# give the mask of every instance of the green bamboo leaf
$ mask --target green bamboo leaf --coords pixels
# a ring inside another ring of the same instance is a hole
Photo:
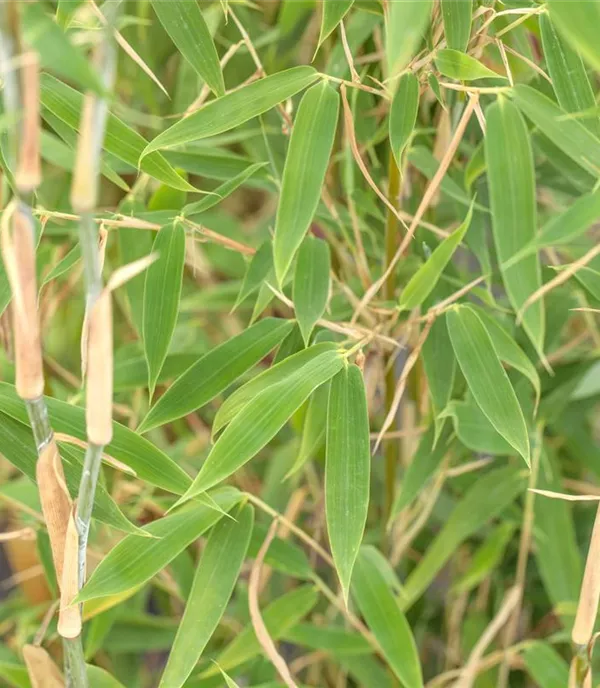
[[[581,57],[557,31],[548,15],[543,13],[539,18],[543,49],[554,90],[561,108],[567,112],[574,113],[582,112],[596,107],[595,97]],[[588,119],[584,122],[594,135],[598,136],[600,132],[600,122],[597,117],[592,119]]]
[[[369,502],[370,460],[369,420],[363,378],[360,370],[356,365],[344,366],[331,381],[327,420],[327,451],[325,477],[325,502],[327,527],[332,554],[342,587],[344,598],[347,603],[352,573],[361,543],[365,527]]]
[[[143,310],[143,335],[144,349],[148,367],[148,383],[151,399],[154,393],[155,384],[166,358],[178,315],[185,257],[185,232],[181,224],[177,222],[162,228],[158,233],[153,245],[152,251],[158,254],[158,259],[146,270]]]
[[[254,399],[262,392],[268,388],[286,381],[293,375],[300,374],[304,371],[309,370],[308,366],[312,366],[315,359],[327,352],[336,351],[337,345],[331,342],[323,342],[302,350],[284,359],[261,373],[231,394],[220,407],[213,422],[212,434],[214,436],[233,419]]]
[[[504,79],[505,77],[493,71],[471,56],[457,50],[448,48],[439,50],[436,54],[435,59],[435,63],[437,68],[443,76],[456,80],[469,81],[485,78]]]
[[[293,284],[293,299],[296,316],[306,347],[316,323],[322,316],[325,310],[329,296],[330,284],[330,253],[329,246],[325,241],[309,235],[303,241],[299,249]]]
[[[140,156],[147,144],[144,138],[114,115],[109,114],[107,121],[104,142],[105,149],[119,159],[136,168],[139,166],[142,171],[172,187],[186,191],[198,191],[182,178],[165,158],[159,152],[147,156],[140,162]],[[83,102],[83,95],[55,78],[47,74],[42,74],[40,82],[40,95],[43,106],[74,130],[79,132],[81,113]]]
[[[570,0],[566,3],[562,0],[548,0],[548,5],[550,17],[556,26],[571,43],[595,69],[600,69],[600,47],[598,43],[598,32],[600,25],[600,2],[596,0]]]
[[[232,310],[234,310],[252,294],[258,290],[264,283],[270,279],[274,282],[274,275],[272,245],[271,239],[266,239],[253,256],[248,264],[236,301]]]
[[[331,378],[340,370],[344,363],[342,355],[336,351],[325,351],[295,373],[279,383],[268,387],[260,393],[239,412],[216,442],[190,488],[182,499],[190,499],[222,481],[251,459],[270,441],[317,387]]]
[[[322,18],[317,50],[321,46],[324,40],[331,34],[351,8],[353,4],[354,0],[328,0],[322,3]]]
[[[401,168],[401,161],[402,153],[410,140],[415,127],[419,105],[419,80],[412,72],[407,72],[399,78],[397,88],[391,104],[389,119],[389,135],[391,147],[397,166]]]
[[[487,311],[477,306],[471,306],[476,312],[487,331],[493,344],[494,349],[500,360],[516,369],[528,379],[533,387],[536,395],[536,406],[539,401],[541,393],[541,384],[538,372],[535,367],[520,346],[516,343],[515,339],[496,318],[492,317]]]
[[[492,216],[492,227],[496,249],[508,298],[515,311],[519,311],[529,296],[541,286],[541,272],[538,257],[533,255],[511,268],[503,268],[503,264],[535,238],[537,227],[534,166],[530,140],[525,122],[516,107],[505,99],[500,99],[486,110],[487,129],[485,147]],[[523,327],[539,354],[543,351],[545,324],[543,304],[541,300],[529,307],[523,317]]]
[[[94,571],[77,597],[80,602],[106,596],[118,594],[142,585],[168,565],[177,555],[222,518],[222,513],[210,504],[194,502],[175,512],[157,520],[142,528],[150,537],[141,538],[135,535],[130,535],[123,539],[104,557],[99,565]],[[217,508],[229,511],[239,502],[241,495],[235,488],[225,487],[212,492],[209,496]]]
[[[152,6],[158,18],[180,53],[185,58],[213,92],[218,96],[223,96],[225,92],[224,82],[218,55],[211,34],[202,14],[195,0],[152,0]]]
[[[179,495],[186,490],[191,481],[188,475],[180,467],[158,448],[128,428],[113,421],[113,439],[106,449],[108,454],[132,468],[140,479]],[[45,397],[51,423],[54,430],[86,441],[85,409],[49,397]],[[27,413],[22,401],[17,395],[13,386],[6,383],[0,383],[0,411],[23,423],[30,425]]]
[[[137,431],[143,432],[181,417],[206,404],[223,391],[241,375],[267,355],[293,328],[294,322],[273,318],[266,318],[207,353],[179,377],[167,391],[150,410]]]
[[[454,429],[461,443],[466,447],[477,452],[493,455],[510,455],[513,451],[512,447],[496,430],[470,394],[464,401],[451,401],[440,415],[442,417],[449,417],[453,419]]]
[[[217,666],[226,684],[227,688],[240,688],[240,687],[217,663]]]
[[[444,31],[448,48],[466,53],[471,31],[473,0],[441,0],[441,8],[444,27]]]
[[[573,117],[547,97],[535,89],[520,83],[513,88],[514,101],[518,107],[539,129],[557,147],[577,164],[596,178],[600,175],[600,139],[596,138],[582,122]]]
[[[403,0],[399,2],[391,2],[388,7],[388,14],[386,18],[386,51],[388,71],[388,78],[394,78],[403,71],[417,51],[429,24],[433,4],[432,0]]]
[[[463,239],[470,225],[473,212],[473,203],[470,208],[465,219],[458,228],[435,249],[431,256],[417,271],[409,281],[401,293],[399,303],[399,310],[411,310],[421,305],[433,290],[454,253]]]
[[[22,8],[22,17],[23,38],[27,45],[39,55],[40,63],[43,68],[50,70],[86,89],[101,94],[104,90],[98,75],[80,50],[74,46],[58,24],[47,14],[43,5],[38,3],[23,3]]]
[[[406,580],[401,596],[405,608],[411,606],[427,588],[447,561],[456,551],[462,542],[480,529],[486,523],[507,508],[526,487],[526,478],[523,471],[514,466],[505,466],[491,471],[476,480],[460,500],[427,550],[424,556]]]
[[[230,599],[247,552],[254,521],[254,511],[252,505],[246,504],[231,518],[224,518],[213,528],[204,549],[197,568],[192,588],[159,686],[171,688],[178,688],[185,683],[205,648],[220,620]]]
[[[456,593],[469,592],[487,578],[500,562],[507,546],[513,536],[515,529],[515,524],[511,522],[504,522],[499,525],[488,535],[483,543],[474,554],[466,570],[454,584],[451,589]]]
[[[379,644],[390,667],[405,688],[418,688],[424,684],[416,644],[410,627],[389,585],[387,578],[381,570],[379,553],[371,546],[363,546],[360,551],[356,563],[352,590],[353,596],[361,613]]]
[[[454,385],[456,370],[456,360],[453,353],[445,318],[436,318],[423,345],[421,354],[424,368],[428,383],[434,417],[435,433],[436,440],[444,424],[443,420],[439,420],[439,414],[445,409],[451,398]]]
[[[545,688],[564,688],[569,682],[569,666],[565,661],[552,646],[544,642],[537,641],[528,644],[522,653],[522,657],[527,671],[536,684]]]
[[[230,195],[256,173],[260,169],[266,166],[268,163],[256,163],[249,166],[241,172],[230,179],[226,181],[199,201],[187,205],[182,209],[181,214],[187,218],[206,211],[219,203]],[[161,0],[158,0],[160,4],[163,4]],[[187,1],[183,0],[184,4]]]
[[[271,638],[275,641],[279,639],[291,629],[313,608],[317,601],[319,595],[313,585],[304,585],[282,595],[266,607],[262,612],[263,620]],[[260,654],[262,649],[251,624],[237,634],[228,646],[217,655],[216,662],[221,669],[228,670],[234,668]],[[216,675],[220,669],[214,666],[202,672],[201,677],[208,677]]]
[[[333,654],[359,656],[372,654],[373,649],[366,639],[360,634],[347,630],[340,626],[319,626],[307,623],[302,623],[297,625],[285,634],[285,640],[313,650],[324,650]]]
[[[86,672],[88,679],[90,688],[124,688],[123,684],[121,683],[106,670],[94,665],[86,664]]]
[[[303,580],[312,580],[314,576],[309,560],[303,549],[286,539],[275,537],[271,543],[264,559],[265,564],[287,575]],[[268,527],[260,523],[256,523],[253,530],[247,555],[251,558],[256,558],[268,534]]]
[[[297,112],[286,158],[277,213],[273,249],[275,270],[278,281],[281,286],[296,253],[312,221],[318,205],[336,131],[339,108],[339,95],[325,80],[309,89],[303,97]]]
[[[524,459],[529,466],[530,457],[529,440],[524,416],[512,386],[495,350],[491,337],[478,315],[469,306],[458,306],[447,312],[446,316],[449,334],[457,360],[475,400],[487,418],[498,432]]]
[[[308,460],[315,458],[325,444],[327,411],[330,388],[330,383],[325,383],[316,390],[311,396],[303,423],[302,436],[299,449],[294,463],[288,472],[286,478],[290,477],[300,470]]]
[[[320,75],[312,68],[305,65],[289,69],[261,79],[210,102],[195,112],[181,120],[160,134],[149,143],[141,154],[143,158],[162,148],[169,148],[226,132],[267,111],[284,100],[291,97],[314,82]]]

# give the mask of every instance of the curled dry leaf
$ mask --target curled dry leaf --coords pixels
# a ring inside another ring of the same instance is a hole
[[[61,636],[69,639],[76,638],[80,635],[82,626],[81,610],[79,604],[71,604],[78,592],[78,554],[79,538],[75,522],[75,508],[73,508],[69,516],[65,540],[64,561],[61,579],[61,591],[58,624],[58,631]]]
[[[65,684],[62,676],[58,668],[46,650],[41,647],[27,643],[23,648],[23,656],[32,688],[63,688]]]
[[[66,532],[71,510],[71,501],[66,484],[60,455],[54,437],[50,442],[41,449],[36,466],[36,479],[40,495],[40,501],[50,540],[52,551],[52,556],[58,580],[62,580],[62,575],[65,547]]]
[[[597,615],[600,597],[600,506],[599,504],[589,547],[576,616],[571,635],[574,643],[578,645],[587,645],[591,640]]]

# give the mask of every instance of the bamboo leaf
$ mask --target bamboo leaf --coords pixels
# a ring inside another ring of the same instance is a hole
[[[404,150],[411,138],[416,122],[419,105],[419,85],[418,78],[411,72],[407,72],[399,78],[396,92],[393,98],[389,116],[389,135],[391,147],[397,166],[401,168],[401,158]]]
[[[386,18],[386,52],[388,72],[388,78],[393,78],[400,74],[405,68],[418,49],[429,24],[433,4],[432,0],[403,0],[399,2],[391,2],[388,7],[388,14]]]
[[[202,14],[195,0],[170,0],[166,3],[162,0],[152,0],[153,9],[178,50],[210,88],[218,96],[223,96],[225,92],[224,82],[218,55],[211,34]]]
[[[424,343],[421,351],[423,364],[428,384],[434,418],[436,441],[443,426],[443,420],[440,421],[439,416],[449,403],[453,390],[456,372],[456,361],[449,336],[445,318],[436,318]]]
[[[558,101],[562,109],[571,113],[583,112],[596,107],[595,97],[582,60],[579,54],[557,31],[550,17],[546,14],[542,14],[539,18],[543,49],[549,72]],[[596,137],[600,134],[600,121],[595,117],[584,122]]]
[[[183,216],[190,217],[196,214],[202,213],[216,205],[233,193],[237,189],[249,179],[260,169],[266,166],[267,163],[256,163],[249,166],[241,172],[230,179],[226,181],[199,201],[184,206],[181,212]],[[158,0],[160,4],[164,4],[159,0]],[[184,4],[187,1],[183,0]]]
[[[342,355],[336,351],[325,351],[282,382],[268,387],[260,393],[239,412],[216,442],[190,488],[182,499],[188,500],[214,486],[236,471],[260,451],[277,433],[294,413],[318,386],[326,382],[340,370],[343,364]]]
[[[447,312],[446,316],[449,334],[457,360],[475,400],[492,425],[523,458],[528,465],[530,457],[528,433],[524,417],[513,388],[495,350],[491,339],[479,316],[469,306],[458,306]]]
[[[149,143],[141,154],[143,158],[162,148],[169,148],[223,133],[267,111],[284,100],[291,97],[314,82],[320,75],[312,68],[305,65],[289,69],[261,79],[210,102],[195,112],[181,120],[160,134]]]
[[[293,298],[296,316],[306,347],[308,344],[315,324],[322,316],[325,310],[329,296],[330,284],[330,253],[329,246],[325,241],[308,235],[303,241],[298,252],[298,257],[294,275],[293,290]]]
[[[423,685],[422,673],[415,641],[410,627],[388,583],[380,568],[380,558],[377,551],[371,546],[365,546],[361,548],[356,562],[352,593],[359,609],[377,640],[390,667],[405,688],[417,688]]]
[[[436,55],[435,62],[437,68],[443,76],[456,80],[469,81],[485,78],[503,79],[504,77],[488,68],[483,64],[471,56],[459,51],[448,48],[439,50]]]
[[[300,374],[313,364],[314,360],[325,353],[335,351],[337,347],[333,342],[323,342],[302,350],[285,358],[261,373],[231,394],[222,404],[215,417],[212,430],[213,437],[234,418],[254,399],[262,392],[268,388],[286,381],[293,375]]]
[[[327,411],[330,387],[330,383],[326,383],[321,386],[311,395],[303,425],[301,443],[295,460],[286,477],[290,477],[300,470],[305,463],[310,459],[315,458],[325,444]]]
[[[252,257],[249,263],[233,309],[235,309],[247,298],[261,287],[267,281],[274,276],[272,245],[271,239],[267,239],[259,248]]]
[[[459,501],[419,563],[413,570],[407,579],[401,595],[404,607],[410,607],[427,588],[452,554],[456,551],[460,544],[478,530],[486,523],[507,508],[526,487],[526,479],[522,471],[513,466],[505,466],[494,470],[477,479]]]
[[[150,410],[137,431],[143,432],[181,417],[206,404],[223,391],[241,375],[268,354],[293,328],[294,322],[271,318],[266,318],[253,326],[207,353],[179,377],[167,391]]]
[[[513,88],[514,101],[520,110],[563,152],[581,167],[597,178],[600,174],[600,139],[596,138],[578,119],[571,117],[562,109],[546,96],[529,86],[520,83]]]
[[[584,58],[596,69],[600,69],[600,49],[597,38],[600,25],[600,3],[596,0],[589,1],[585,0],[571,0],[567,2],[560,0],[548,0],[548,6],[551,19],[557,27],[571,43],[574,48],[580,51]]]
[[[440,417],[452,417],[454,424],[454,429],[461,443],[473,451],[493,455],[510,455],[513,451],[512,447],[497,431],[470,394],[464,401],[451,401],[442,413]]]
[[[28,46],[38,53],[42,67],[48,69],[86,89],[101,94],[104,90],[97,74],[81,51],[74,46],[58,24],[47,14],[43,5],[38,3],[24,3],[22,7],[22,16],[23,38]]]
[[[189,477],[180,467],[158,448],[128,428],[113,421],[113,439],[105,449],[109,455],[131,467],[136,473],[138,478],[176,494],[184,492],[191,481]],[[85,409],[48,397],[44,397],[47,405],[52,426],[55,431],[71,435],[86,442]],[[29,421],[25,407],[17,395],[13,386],[6,383],[0,383],[0,411],[29,426]]]
[[[160,257],[147,269],[145,282],[143,312],[143,333],[144,349],[148,367],[148,383],[151,399],[154,392],[156,381],[166,358],[178,315],[185,257],[185,232],[181,224],[176,222],[161,228],[156,237],[152,249]]]
[[[153,153],[140,161],[141,154],[147,144],[144,138],[114,115],[109,114],[107,122],[104,143],[105,150],[114,155],[119,159],[136,168],[139,166],[141,170],[172,187],[186,191],[196,191],[196,189],[181,177],[166,159],[159,153]],[[82,94],[56,79],[48,74],[42,74],[40,82],[41,93],[40,95],[43,106],[49,110],[72,129],[79,131],[83,98]]]
[[[534,167],[530,140],[524,120],[512,103],[502,99],[489,107],[486,112],[487,128],[485,147],[492,216],[492,227],[496,249],[507,294],[513,308],[518,312],[529,296],[541,286],[541,272],[538,257],[533,255],[510,268],[504,268],[503,264],[535,238],[537,226]],[[545,324],[543,304],[540,299],[527,310],[523,318],[523,327],[538,353],[543,351]]]
[[[247,504],[235,514],[233,519],[224,518],[212,529],[198,565],[189,597],[159,686],[178,688],[184,684],[203,652],[222,616],[231,596],[247,552],[254,521],[254,512],[252,506]]]
[[[302,98],[296,117],[286,158],[277,213],[273,249],[275,271],[279,284],[282,285],[287,272],[298,249],[313,219],[319,201],[336,131],[339,109],[339,94],[324,80],[310,88]]]
[[[411,310],[421,305],[433,290],[447,265],[464,237],[470,225],[473,212],[473,203],[470,208],[465,219],[458,228],[437,247],[429,258],[411,278],[401,293],[399,303],[399,310]]]
[[[466,52],[470,36],[471,30],[473,4],[472,0],[441,0],[441,8],[444,27],[444,31],[448,48],[459,51]]]
[[[180,510],[153,522],[142,529],[151,537],[141,538],[135,535],[129,535],[118,543],[104,558],[92,574],[77,598],[81,602],[124,592],[142,585],[168,565],[177,555],[222,518],[222,513],[210,504],[194,502]],[[242,496],[235,488],[225,487],[210,493],[210,499],[218,508],[229,512]]]
[[[369,420],[362,373],[355,364],[342,368],[331,381],[327,418],[327,451],[325,477],[325,502],[327,529],[334,561],[340,580],[344,597],[347,604],[352,573],[361,543],[365,527],[369,502],[370,460]]]
[[[325,39],[331,34],[351,8],[353,4],[354,0],[328,0],[322,3],[322,18],[317,50],[321,46]]]
[[[569,684],[569,668],[567,664],[564,660],[552,646],[544,642],[536,641],[527,645],[522,654],[523,661],[528,672],[537,685],[544,686],[544,688],[563,688]]]

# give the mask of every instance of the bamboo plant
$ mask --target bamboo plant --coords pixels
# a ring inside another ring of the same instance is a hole
[[[0,266],[0,510],[9,525],[0,536],[11,569],[2,585],[0,679],[11,687],[70,686],[409,688],[429,686],[588,688],[600,674],[594,650],[600,594],[598,498],[599,307],[600,125],[598,106],[600,0],[224,0],[6,0],[0,4],[0,232],[2,259]],[[30,544],[28,568],[14,553]]]

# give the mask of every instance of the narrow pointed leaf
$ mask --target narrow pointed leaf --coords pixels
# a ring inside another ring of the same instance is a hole
[[[293,299],[296,316],[305,344],[308,345],[312,331],[316,323],[322,316],[325,310],[329,296],[330,284],[330,253],[329,246],[325,241],[308,235],[302,243],[300,247],[294,275],[293,290]]]
[[[282,595],[277,599],[269,604],[262,612],[263,620],[271,638],[275,641],[280,638],[292,628],[313,608],[317,601],[319,595],[313,585],[304,585]],[[226,648],[216,656],[216,662],[221,669],[228,670],[237,666],[260,654],[262,649],[251,624],[242,630]],[[201,673],[202,678],[216,675],[220,670],[214,666]]]
[[[148,384],[152,398],[156,381],[166,358],[178,315],[185,256],[185,232],[181,224],[176,222],[162,228],[157,235],[153,245],[152,251],[158,254],[158,258],[147,270],[145,283],[143,313],[143,331],[144,347],[148,368]]]
[[[178,50],[210,88],[218,97],[225,94],[225,88],[219,58],[211,34],[202,14],[196,0],[152,0],[152,5],[156,14]]]
[[[386,51],[388,71],[388,78],[392,78],[398,75],[403,71],[417,51],[429,25],[433,4],[432,0],[403,0],[398,2],[391,2],[388,6],[388,15],[386,19]]]
[[[475,400],[493,426],[524,459],[528,465],[530,455],[528,434],[524,417],[513,388],[495,350],[491,339],[479,316],[469,306],[460,306],[448,311],[446,316],[449,334],[457,360]]]
[[[233,309],[236,309],[242,302],[261,287],[265,282],[271,278],[274,284],[274,271],[273,264],[272,243],[271,239],[267,239],[260,247],[252,257],[249,263]]]
[[[446,562],[456,551],[462,542],[476,532],[486,523],[507,508],[526,488],[527,479],[523,471],[513,466],[506,466],[491,471],[474,482],[447,518],[442,528],[428,548],[424,556],[408,577],[402,592],[403,607],[407,608],[413,604],[429,586]]]
[[[401,161],[402,153],[410,140],[416,123],[419,105],[419,85],[418,78],[411,72],[407,72],[399,78],[396,92],[392,101],[389,117],[389,135],[392,151],[397,165],[401,168]]]
[[[260,169],[264,167],[268,163],[256,163],[249,166],[244,170],[230,179],[226,181],[199,201],[185,206],[182,211],[182,215],[189,217],[206,211],[219,203],[230,195],[256,173]]]
[[[41,65],[44,69],[48,69],[65,78],[72,81],[82,88],[101,94],[104,90],[97,74],[81,51],[73,45],[61,28],[46,12],[42,3],[24,3],[22,7],[22,16],[23,38],[28,46],[38,53]]]
[[[293,327],[294,322],[271,318],[266,318],[253,326],[207,353],[178,378],[150,410],[142,422],[138,431],[143,432],[186,415],[207,403],[222,392],[242,374],[257,363],[282,341]]]
[[[188,475],[162,451],[135,432],[117,422],[113,422],[113,439],[106,449],[108,454],[132,468],[139,478],[173,493],[180,494],[186,490],[191,481]],[[55,431],[71,435],[86,442],[85,409],[48,397],[44,397],[47,404],[52,427]],[[25,407],[21,399],[17,396],[14,386],[0,382],[0,411],[29,426],[29,421]]]
[[[570,42],[572,46],[581,52],[586,61],[596,69],[600,69],[600,46],[598,42],[598,32],[600,28],[600,2],[596,0],[570,0],[566,2],[562,0],[549,0],[548,5],[550,17],[557,27]]]
[[[423,345],[421,354],[429,389],[434,417],[436,440],[443,425],[443,420],[439,420],[439,415],[446,407],[450,400],[453,390],[456,372],[456,362],[448,332],[445,318],[440,317],[435,320]]]
[[[471,56],[459,51],[447,48],[437,51],[435,59],[436,66],[442,75],[449,78],[464,81],[470,81],[485,78],[504,78],[503,76],[493,71]]]
[[[137,169],[139,163],[140,169],[155,178],[174,188],[186,191],[196,191],[196,189],[181,177],[166,159],[159,152],[145,157],[140,163],[140,156],[147,144],[144,138],[114,115],[110,114],[107,121],[104,143],[105,150]],[[82,94],[56,79],[48,74],[43,74],[40,81],[41,91],[40,95],[43,106],[73,129],[79,131],[83,98]]]
[[[182,551],[207,530],[223,517],[220,511],[206,503],[195,502],[178,511],[151,523],[142,529],[153,537],[141,538],[135,535],[128,536],[119,542],[104,558],[94,571],[78,596],[79,602],[121,593],[141,585],[149,580],[166,566]],[[210,496],[218,508],[228,511],[239,501],[241,494],[233,488],[227,487],[214,491]]]
[[[525,648],[522,654],[522,658],[528,673],[537,685],[547,688],[563,688],[569,684],[569,666],[557,651],[550,645],[544,642],[538,641],[534,641]]]
[[[286,477],[290,477],[303,467],[308,460],[315,458],[325,444],[327,411],[330,387],[330,383],[325,383],[314,392],[310,398],[302,429],[302,437],[296,458]]]
[[[441,8],[444,27],[444,31],[448,48],[459,51],[466,52],[469,41],[471,30],[473,4],[473,0],[441,0]]]
[[[445,268],[464,237],[470,225],[473,209],[472,204],[462,224],[435,249],[431,256],[419,269],[413,276],[401,293],[399,303],[399,310],[411,310],[422,304],[435,287]]]
[[[215,444],[189,490],[182,499],[187,500],[205,491],[225,479],[257,454],[277,433],[316,388],[334,376],[343,365],[342,355],[336,351],[325,351],[287,379],[264,390],[248,403],[232,421]]]
[[[354,0],[328,0],[322,3],[322,17],[318,45],[320,47],[324,40],[331,34],[351,8],[353,4]]]
[[[462,444],[473,451],[491,455],[510,455],[514,451],[512,447],[497,431],[474,400],[472,395],[468,395],[464,401],[451,401],[441,415],[443,417],[452,417],[455,433]]]
[[[530,140],[525,122],[515,106],[505,98],[488,107],[486,112],[487,128],[485,147],[492,216],[492,227],[496,249],[504,283],[510,302],[515,311],[519,311],[529,296],[541,286],[541,272],[538,258],[535,254],[509,268],[502,268],[505,263],[535,238],[537,226],[534,167]],[[543,304],[540,300],[527,309],[523,317],[523,327],[539,353],[543,350],[545,323]]]
[[[520,84],[513,87],[514,101],[518,107],[555,145],[576,163],[595,177],[600,176],[600,142],[579,119],[572,117],[546,96],[532,87]]]
[[[548,14],[542,14],[539,18],[542,43],[548,69],[559,104],[564,111],[572,113],[582,112],[596,107],[595,97],[583,62],[578,52],[559,34]],[[600,120],[596,117],[582,121],[597,137],[600,132]]]
[[[289,69],[261,79],[210,102],[197,111],[181,120],[160,134],[149,143],[143,152],[144,158],[153,152],[163,148],[168,148],[209,137],[228,131],[261,114],[307,87],[318,78],[318,73],[312,68],[305,65]]]
[[[311,365],[316,358],[327,352],[335,351],[337,347],[333,342],[323,342],[302,350],[288,357],[264,371],[231,394],[221,406],[214,419],[212,432],[214,436],[226,425],[251,401],[260,393],[268,388],[285,381],[295,374],[302,374],[302,370]]]
[[[339,108],[339,94],[324,80],[310,88],[302,98],[296,117],[286,158],[277,213],[273,249],[275,270],[278,281],[281,286],[296,253],[312,221],[318,205],[336,131]]]
[[[183,685],[195,666],[219,622],[229,601],[246,555],[254,521],[254,512],[252,506],[247,504],[234,514],[232,519],[224,518],[213,528],[204,549],[197,568],[193,585],[159,686],[178,688]]]
[[[370,460],[369,420],[362,373],[355,364],[343,368],[331,381],[327,418],[327,449],[325,479],[325,502],[327,527],[331,549],[345,599],[347,602],[352,573],[361,543],[365,527],[369,502]]]
[[[361,613],[379,644],[390,667],[405,688],[418,688],[424,685],[416,644],[410,627],[380,567],[378,552],[371,546],[365,546],[361,548],[356,564],[352,590],[353,596]]]

